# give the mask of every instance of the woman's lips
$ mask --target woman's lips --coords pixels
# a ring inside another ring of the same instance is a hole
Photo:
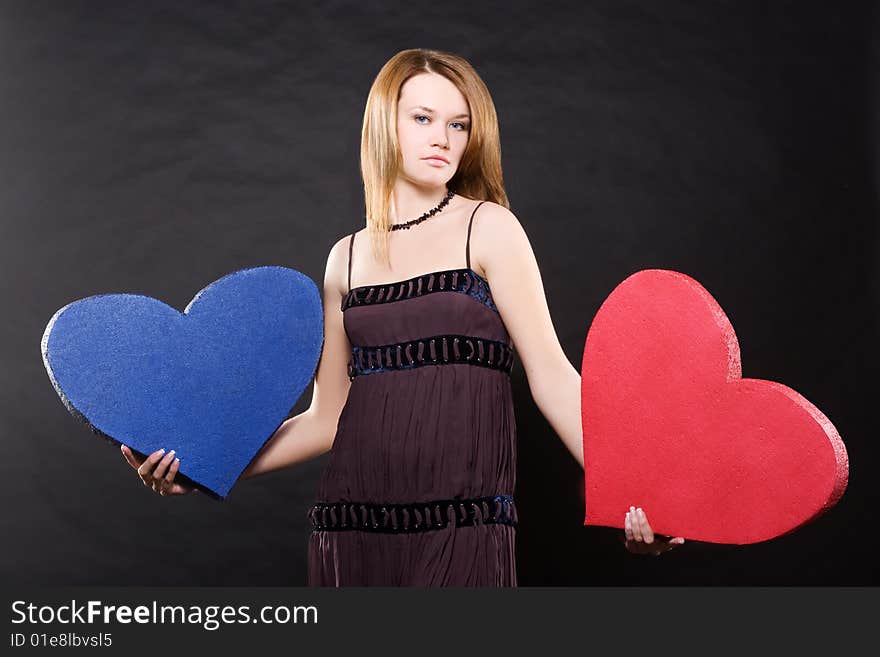
[[[425,158],[424,161],[425,161],[433,166],[438,167],[444,167],[448,166],[448,163],[438,158]]]

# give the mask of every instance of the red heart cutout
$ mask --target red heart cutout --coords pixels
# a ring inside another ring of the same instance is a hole
[[[585,525],[621,527],[630,505],[642,506],[655,533],[717,543],[748,544],[780,536],[816,518],[839,500],[848,482],[848,457],[842,439],[827,417],[795,391],[777,382],[741,377],[740,348],[732,326],[719,304],[696,280],[673,270],[642,270],[620,283],[600,307],[587,335],[581,369],[585,483]]]

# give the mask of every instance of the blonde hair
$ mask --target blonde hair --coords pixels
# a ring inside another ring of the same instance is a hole
[[[507,208],[509,204],[503,184],[498,120],[493,101],[486,85],[474,69],[465,59],[449,53],[426,49],[407,49],[399,52],[386,62],[373,82],[367,99],[362,128],[361,157],[361,170],[364,186],[367,230],[375,259],[390,265],[389,243],[391,220],[391,199],[394,183],[402,167],[402,158],[397,137],[397,108],[402,86],[410,77],[425,72],[436,73],[450,80],[460,91],[468,103],[471,118],[468,142],[458,168],[448,186],[457,193],[470,198],[492,201]]]

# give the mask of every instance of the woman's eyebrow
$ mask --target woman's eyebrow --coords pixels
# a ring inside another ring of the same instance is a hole
[[[425,111],[429,113],[433,113],[436,111],[428,107],[422,106],[415,106],[410,108],[410,110],[416,109],[420,109]],[[470,118],[469,114],[460,114],[455,116],[451,118]]]

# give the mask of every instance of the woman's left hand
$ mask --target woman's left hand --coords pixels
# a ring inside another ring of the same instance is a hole
[[[637,554],[649,554],[657,556],[684,543],[685,539],[681,537],[672,538],[664,535],[654,534],[648,522],[646,515],[642,509],[631,506],[625,517],[625,547],[629,552]]]

